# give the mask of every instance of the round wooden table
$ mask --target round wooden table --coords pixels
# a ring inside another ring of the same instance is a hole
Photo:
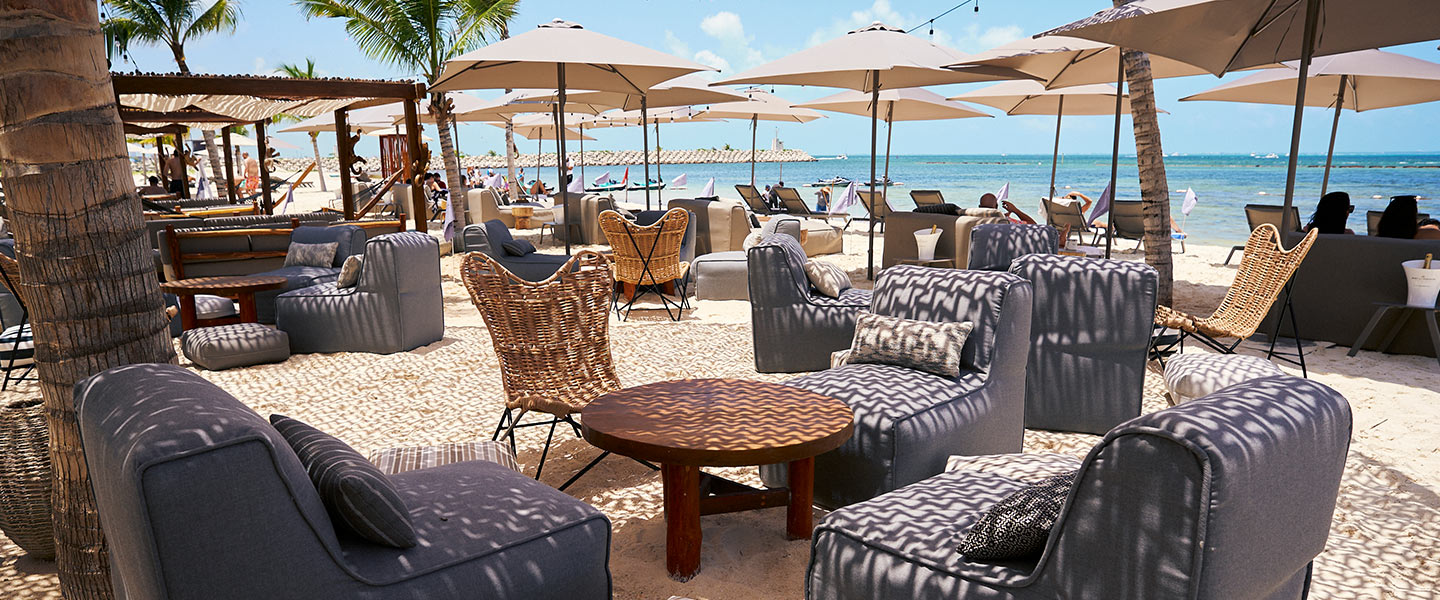
[[[667,533],[667,567],[672,578],[686,582],[700,571],[700,516],[787,505],[787,534],[793,539],[809,538],[812,534],[814,457],[842,445],[853,434],[853,413],[844,401],[793,387],[769,383],[728,379],[691,379],[656,383],[614,391],[588,404],[582,412],[583,437],[594,446],[629,457],[661,463]],[[700,472],[699,466],[747,466],[788,462],[788,488],[759,490]]]
[[[284,276],[223,276],[191,278],[161,283],[161,290],[174,294],[179,298],[182,329],[187,330],[200,326],[208,326],[232,323],[256,322],[258,318],[254,298],[256,292],[283,288],[289,282]],[[220,296],[236,300],[239,305],[239,317],[199,320],[197,316],[194,296],[200,294]]]
[[[511,209],[511,214],[514,218],[516,223],[515,229],[528,229],[532,228],[532,219],[534,215],[534,206],[513,206]]]

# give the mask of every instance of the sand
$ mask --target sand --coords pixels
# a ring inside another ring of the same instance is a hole
[[[1311,377],[1344,393],[1354,411],[1354,436],[1327,549],[1316,561],[1314,598],[1440,598],[1440,431],[1440,373],[1434,359],[1363,352],[1347,359],[1347,348],[1321,343],[1306,347]],[[488,334],[457,276],[460,256],[442,258],[446,326],[445,339],[414,351],[386,356],[366,354],[297,355],[284,363],[219,372],[197,371],[261,413],[288,414],[330,432],[364,452],[383,447],[489,438],[502,407],[500,381]],[[810,543],[784,539],[784,508],[703,517],[702,573],[685,584],[669,580],[664,570],[664,528],[659,475],[634,462],[612,456],[568,491],[604,512],[612,521],[611,567],[617,598],[664,600],[673,596],[701,599],[801,599]],[[678,323],[669,321],[662,311],[636,311],[630,321],[613,323],[613,352],[623,384],[634,385],[681,377],[736,377],[780,382],[793,376],[754,373],[747,302],[701,302]],[[1177,307],[1202,312],[1216,307],[1236,269],[1220,265],[1228,248],[1192,245],[1175,259]],[[0,536],[0,598],[59,598],[52,564],[30,559]],[[556,486],[599,453],[580,439],[556,433],[560,442],[547,461],[544,481]],[[1100,438],[1091,435],[1028,432],[1026,452],[1055,451],[1082,455]],[[847,269],[862,286],[865,240],[857,224],[845,237],[846,255],[826,257]],[[532,473],[545,435],[536,427],[520,435],[520,462]],[[1145,411],[1163,409],[1161,377],[1152,370],[1146,377]],[[737,480],[758,483],[753,467],[713,470]],[[5,393],[4,400],[38,394],[32,386]],[[1241,351],[1256,355],[1260,346],[1246,343]],[[1119,257],[1141,261],[1140,253],[1127,252]],[[317,193],[307,193],[304,201],[319,201]]]

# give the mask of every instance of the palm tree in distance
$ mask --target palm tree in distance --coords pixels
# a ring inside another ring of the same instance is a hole
[[[415,72],[431,86],[437,81],[447,61],[484,44],[508,29],[508,23],[514,18],[518,0],[407,0],[401,3],[390,0],[295,0],[305,18],[335,18],[344,20],[346,31],[364,53],[380,61]],[[465,192],[460,185],[460,169],[451,127],[454,118],[442,92],[430,96],[429,111],[437,126],[451,199],[457,218],[456,229],[464,228],[466,216]]]
[[[213,33],[233,33],[241,16],[238,0],[215,0],[206,7],[203,0],[102,0],[102,4],[113,12],[110,17],[102,21],[101,26],[106,36],[123,55],[131,44],[164,45],[171,51],[180,73],[191,74],[186,61],[184,45],[189,41]],[[222,164],[212,130],[201,130],[206,145],[211,173],[214,179],[223,181]]]
[[[274,72],[293,78],[305,78],[310,79],[318,77],[313,58],[307,58],[304,65],[282,63]],[[319,178],[321,192],[327,191],[326,182],[318,146],[319,131],[309,131],[316,163],[316,172]],[[286,114],[276,115],[276,121],[298,121],[302,119]]]

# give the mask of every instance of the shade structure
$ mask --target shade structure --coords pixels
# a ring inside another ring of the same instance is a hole
[[[797,107],[782,98],[756,88],[750,88],[740,91],[747,97],[745,101],[729,102],[711,105],[699,115],[701,118],[749,120],[752,126],[751,174],[750,182],[753,186],[755,181],[756,138],[759,121],[805,123],[824,117],[820,113],[810,109]]]
[[[956,51],[936,45],[924,39],[906,34],[903,30],[876,22],[835,39],[757,67],[716,83],[727,84],[758,84],[809,85],[857,90],[872,93],[870,192],[874,196],[879,114],[878,94],[883,89],[894,89],[932,85],[1034,77],[1007,68],[980,65],[949,69],[942,67],[964,61],[968,57]],[[869,221],[869,250],[867,277],[874,277],[874,218]]]
[[[1114,45],[1078,38],[1057,35],[1035,38],[1025,38],[973,55],[965,61],[952,66],[985,65],[1010,68],[1035,76],[1044,81],[1047,88],[1062,88],[1111,82],[1115,80],[1116,66],[1121,59],[1121,49]],[[1204,74],[1203,68],[1157,55],[1151,57],[1152,77],[1156,79]]]
[[[325,114],[311,117],[279,130],[280,133],[317,132],[334,132],[336,126],[334,114]],[[391,124],[387,122],[372,122],[364,123],[349,121],[349,125],[352,130],[357,130],[361,132],[367,132],[391,128]]]
[[[553,88],[557,90],[557,113],[563,129],[567,88],[642,94],[650,87],[686,74],[713,69],[707,66],[587,30],[578,24],[556,19],[528,32],[491,44],[448,61],[432,90]],[[575,211],[565,211],[566,253],[570,253],[569,219]],[[566,178],[563,158],[557,161],[557,181],[563,186]],[[560,136],[558,154],[564,156],[564,138]]]
[[[1291,60],[1300,60],[1282,216],[1282,230],[1291,230],[1290,214],[1293,201],[1306,82],[1312,57],[1440,39],[1440,13],[1433,0],[1138,0],[1041,34],[1078,37],[1136,49],[1195,65],[1215,74]]]
[[[920,88],[883,89],[878,95],[881,118],[887,123],[887,134],[883,182],[888,191],[889,180],[888,173],[893,125],[897,121],[916,121],[987,117],[991,115],[974,109],[960,102],[948,100],[936,93]],[[865,116],[870,116],[873,95],[854,90],[849,90],[797,105],[799,107]]]
[[[1322,196],[1328,191],[1328,184],[1340,114],[1343,109],[1362,111],[1424,103],[1440,100],[1440,64],[1404,55],[1376,50],[1362,50],[1354,52],[1316,58],[1311,65],[1304,100],[1304,106],[1330,108],[1335,110],[1321,191]],[[1219,101],[1285,105],[1293,104],[1299,81],[1298,62],[1287,62],[1282,67],[1262,71],[1182,99],[1182,101]]]

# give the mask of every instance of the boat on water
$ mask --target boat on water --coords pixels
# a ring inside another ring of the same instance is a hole
[[[817,160],[847,160],[849,156],[843,154],[832,157],[818,157]]]
[[[649,185],[643,185],[638,182],[630,183],[627,189],[634,191],[635,190],[641,190],[650,189],[655,190],[664,189],[667,185],[662,181],[653,179],[649,181]]]
[[[584,188],[586,192],[603,192],[622,191],[626,189],[626,185],[622,182],[613,180],[610,180],[604,183],[596,185],[588,186]]]
[[[851,181],[849,178],[838,176],[828,178],[819,180],[805,185],[808,187],[816,187],[843,186],[848,185]]]

